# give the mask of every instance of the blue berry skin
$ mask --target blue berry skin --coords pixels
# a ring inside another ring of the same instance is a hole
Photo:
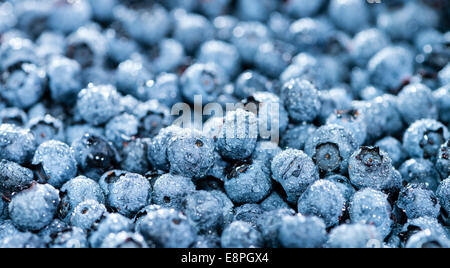
[[[263,24],[259,22],[253,21],[246,22],[239,22],[236,26],[233,31],[232,42],[235,45],[239,52],[242,60],[246,63],[254,63],[255,57],[258,50],[261,45],[265,43],[271,39],[271,35],[268,28]]]
[[[367,188],[372,188],[378,190],[388,190],[387,188],[391,185],[394,169],[392,163],[392,161],[387,153],[383,151],[378,147],[363,147],[353,153],[349,160],[349,176],[352,184],[358,189]]]
[[[35,234],[28,232],[20,232],[13,234],[10,236],[5,237],[5,238],[0,240],[0,248],[9,248],[13,249],[22,248],[45,248],[45,243]]]
[[[348,166],[348,160],[353,152],[357,149],[357,143],[352,134],[343,127],[336,125],[324,125],[316,130],[316,131],[307,141],[305,145],[305,153],[313,159],[321,173],[328,173],[336,171],[342,173],[346,173]]]
[[[447,214],[448,215],[450,215],[450,177],[448,177],[448,178],[442,181],[439,186],[437,190],[436,194],[440,202],[440,204]]]
[[[107,213],[106,207],[101,203],[95,200],[89,199],[78,204],[74,209],[70,216],[70,224],[73,226],[78,227],[86,231],[87,231],[94,227],[97,222],[100,222],[103,217],[106,217]]]
[[[333,182],[325,180],[318,180],[310,186],[308,188],[300,197],[298,201],[298,212],[304,215],[316,216],[323,219],[327,227],[331,227],[338,224],[342,216],[345,209],[345,205],[346,201],[340,189]]]
[[[352,60],[359,66],[365,67],[371,58],[377,53],[384,48],[388,46],[390,41],[384,32],[376,28],[369,28],[371,29],[363,30],[356,34],[352,41],[352,48],[353,48],[350,52]]]
[[[405,246],[405,248],[450,248],[450,240],[437,234],[436,234],[429,230],[426,230],[419,232],[410,237]]]
[[[251,157],[252,160],[261,161],[266,165],[269,170],[271,167],[271,163],[274,157],[282,151],[282,150],[276,143],[268,141],[259,141],[252,156]]]
[[[272,82],[266,77],[255,71],[245,71],[238,76],[235,87],[234,93],[238,98],[243,99],[250,97],[253,93],[260,92],[271,91],[273,87]]]
[[[71,227],[69,228],[56,234],[56,236],[53,240],[49,247],[52,248],[87,248],[88,246],[87,234],[86,233],[83,229],[76,227]]]
[[[436,168],[440,174],[442,179],[447,178],[450,174],[450,165],[449,154],[450,140],[447,140],[440,148],[438,152],[437,160],[436,161]]]
[[[235,17],[230,15],[224,15],[216,17],[213,21],[212,20],[215,33],[215,38],[222,41],[229,42],[231,39],[233,34],[233,30],[236,25],[237,25],[238,21],[239,20]]]
[[[144,207],[150,203],[152,197],[151,194],[152,188],[148,180],[139,174],[116,170],[105,173],[100,180],[99,183],[106,198],[106,205],[109,209],[127,217],[131,217]]]
[[[19,164],[23,164],[28,162],[32,159],[34,152],[36,148],[36,142],[33,134],[27,129],[8,124],[0,124],[0,159],[4,159],[8,160],[13,161]]]
[[[76,30],[81,26],[88,23],[92,16],[92,10],[87,0],[83,0],[75,2],[65,2],[61,4],[54,2],[50,15],[48,23],[50,28],[56,31],[60,31],[66,34]]]
[[[264,240],[265,247],[270,248],[280,248],[280,243],[278,237],[278,232],[284,221],[279,220],[286,216],[295,216],[295,211],[288,208],[283,209],[277,209],[269,211],[264,212],[258,219],[257,224],[258,230],[260,230]]]
[[[405,122],[411,124],[418,120],[426,118],[431,119],[438,119],[438,109],[434,98],[431,90],[423,84],[417,83],[410,85],[406,86],[399,94],[397,100],[398,101],[397,106]]]
[[[139,233],[144,237],[146,241],[151,241],[156,244],[157,247],[162,248],[186,248],[190,246],[195,242],[197,235],[194,228],[190,224],[188,218],[183,213],[173,209],[162,208],[162,209],[151,211],[143,218],[138,228]]]
[[[92,125],[100,125],[107,122],[108,120],[117,115],[120,111],[118,108],[119,107],[120,97],[116,90],[113,86],[107,85],[103,85],[101,86],[92,86],[84,89],[78,94],[77,109],[78,113],[84,120]]]
[[[294,204],[298,201],[298,199],[307,188],[310,185],[319,179],[319,173],[311,158],[302,151],[294,149],[288,149],[276,155],[271,164],[271,168],[273,179],[279,183],[280,183],[287,195],[287,202]]]
[[[296,18],[307,17],[311,16],[317,13],[324,3],[324,1],[322,0],[315,1],[301,0],[289,0],[291,1],[284,2],[283,5],[283,10],[289,14],[290,15]]]
[[[259,204],[245,204],[235,208],[234,214],[233,221],[240,221],[245,222],[250,224],[254,227],[257,227],[258,222],[264,212]]]
[[[106,124],[105,129],[105,137],[114,144],[116,148],[123,148],[126,143],[131,142],[138,133],[139,122],[136,117],[127,113],[122,114],[117,116],[113,118]]]
[[[46,116],[40,117],[35,117],[30,119],[27,124],[27,128],[32,132],[36,140],[36,144],[39,145],[47,141],[54,140],[64,141],[64,135],[63,122],[60,120],[48,114],[44,115]]]
[[[76,125],[67,126],[65,130],[65,140],[67,144],[71,144],[76,140],[82,138],[85,134],[89,134],[99,136],[103,136],[104,132],[103,128],[95,127],[93,127],[88,124],[74,124]]]
[[[38,174],[40,179],[50,184],[56,188],[60,188],[67,181],[76,176],[77,172],[77,163],[71,149],[67,144],[55,140],[51,140],[41,144],[36,151],[32,163],[34,166],[38,166]]]
[[[204,14],[209,17],[216,17],[225,13],[228,9],[231,1],[229,0],[217,0],[213,1],[198,1],[198,9]]]
[[[89,5],[90,4],[92,12],[93,18],[102,22],[108,22],[112,20],[113,18],[113,14],[114,6],[117,5],[118,0],[88,0]]]
[[[212,232],[219,231],[223,225],[223,216],[224,216],[222,212],[223,204],[221,199],[210,192],[204,191],[198,191],[188,196],[187,196],[184,202],[184,212],[188,218],[192,226],[193,226],[200,232]]]
[[[273,33],[275,38],[285,41],[288,41],[289,39],[288,35],[285,29],[288,29],[291,23],[292,22],[290,17],[283,13],[277,12],[272,12],[269,17],[268,22],[267,21],[268,26]]]
[[[107,29],[104,34],[105,34],[105,38],[107,43],[107,52],[108,60],[110,60],[114,63],[119,63],[127,60],[138,50],[138,46],[135,41],[128,38],[119,30],[121,29],[117,29],[111,28],[113,29]]]
[[[4,108],[0,109],[0,124],[10,124],[18,126],[24,126],[28,121],[28,117],[26,113],[22,110],[18,108],[14,107],[9,107],[11,108]]]
[[[281,209],[287,209],[290,207],[289,206],[277,192],[272,192],[269,196],[260,203],[261,208],[265,211],[271,211]]]
[[[337,110],[329,116],[327,120],[326,119],[326,124],[334,124],[339,125],[343,127],[352,133],[357,143],[360,145],[364,144],[367,136],[367,127],[366,122],[364,119],[364,115],[361,114],[361,111],[354,109],[350,109],[348,110]]]
[[[446,85],[450,84],[450,64],[446,63],[448,64],[438,73],[439,80],[442,86],[446,87]]]
[[[150,100],[156,100],[163,105],[165,105],[168,107],[172,107],[173,105],[182,101],[180,88],[179,83],[179,79],[177,75],[169,73],[163,73],[158,76],[148,91],[148,95]]]
[[[221,244],[222,248],[259,248],[263,247],[263,238],[261,233],[255,228],[248,223],[240,221],[235,221],[228,226],[223,232],[221,238]]]
[[[5,38],[0,47],[0,55],[2,62],[0,65],[2,71],[6,71],[9,69],[13,70],[21,67],[23,63],[37,64],[38,62],[37,56],[35,52],[35,48],[31,40],[27,39],[20,33],[16,33],[12,32],[10,37],[6,36],[2,37]]]
[[[364,28],[369,24],[370,14],[368,8],[364,2],[357,0],[349,0],[345,1],[333,0],[330,3],[328,10],[328,13],[332,21],[337,27],[350,33],[355,33]]]
[[[17,23],[18,22],[16,14],[14,14],[13,10],[13,6],[9,3],[2,3],[0,6],[0,32],[3,33],[9,30],[14,27]]]
[[[155,100],[149,100],[149,101],[141,103],[136,107],[133,113],[138,119],[140,123],[140,136],[148,137],[152,138],[158,134],[161,129],[168,126],[172,124],[172,119],[170,113],[169,108],[161,104]]]
[[[234,203],[256,203],[261,201],[270,194],[272,187],[272,182],[270,176],[270,172],[265,163],[256,160],[254,161],[239,163],[231,167],[225,179],[225,183],[224,184],[226,193]]]
[[[49,184],[34,184],[29,188],[13,196],[8,208],[9,210],[9,215],[15,226],[22,230],[29,231],[37,231],[43,228],[51,222],[57,211],[60,200],[58,191]]]
[[[416,158],[408,160],[402,164],[399,170],[402,176],[404,181],[408,183],[421,183],[425,184],[427,188],[435,192],[437,188],[441,179],[439,174],[431,161],[424,159]]]
[[[280,146],[287,149],[290,148],[292,149],[303,150],[307,139],[315,132],[317,128],[311,124],[304,123],[299,125],[292,125],[285,131],[281,137]]]
[[[77,61],[83,69],[94,67],[101,64],[105,59],[107,51],[107,40],[100,31],[101,29],[95,25],[89,25],[84,27],[80,27],[77,31],[68,36],[66,41],[65,56],[69,58]]]
[[[326,225],[323,220],[317,217],[313,216],[304,216],[300,214],[292,216],[286,216],[282,217],[278,232],[278,239],[283,248],[321,248],[325,243],[327,239]]]
[[[203,99],[204,102],[210,102],[214,101],[221,92],[228,79],[226,74],[221,67],[213,63],[201,64],[203,63],[197,63],[190,66],[183,74],[180,79],[181,88],[182,94],[185,99],[191,103],[194,103],[194,97],[199,94]]]
[[[447,124],[447,125],[450,124],[450,82],[449,80],[449,85],[445,86],[442,87],[434,91],[433,90],[433,95],[436,101],[436,103],[439,108],[439,117],[440,121]]]
[[[121,158],[122,160],[120,165],[122,169],[135,173],[142,174],[146,173],[150,168],[151,166],[147,158],[148,148],[151,139],[143,138],[145,139],[137,138],[126,144],[123,149],[121,153]]]
[[[306,80],[310,81],[320,90],[325,90],[332,86],[330,83],[330,77],[328,77],[326,73],[323,72],[323,68],[326,68],[321,60],[316,58],[309,54],[305,53],[300,53],[293,59],[293,63],[286,68],[280,76],[280,80],[285,83],[292,79],[297,78]]]
[[[194,184],[190,178],[184,177],[177,175],[168,174],[164,174],[157,179],[153,186],[153,192],[152,203],[160,206],[166,208],[171,208],[181,210],[185,197],[195,192],[196,189]]]
[[[255,56],[255,64],[258,69],[263,73],[272,78],[278,78],[283,71],[288,67],[296,51],[294,46],[290,44],[276,40],[278,41],[270,41],[263,44],[259,47]]]
[[[45,91],[46,81],[46,73],[42,68],[30,62],[30,60],[22,60],[24,61],[19,61],[7,68],[3,68],[2,80],[0,84],[1,96],[11,105],[20,108],[29,108],[40,100]]]
[[[129,94],[142,101],[148,100],[149,96],[147,84],[153,82],[153,74],[147,69],[142,60],[137,60],[131,59],[120,63],[116,71],[116,75],[115,82],[118,90],[124,94]]]
[[[37,233],[42,240],[48,245],[50,245],[58,234],[65,231],[70,230],[70,226],[69,226],[64,222],[58,219],[54,219],[51,223],[42,229]]]
[[[450,136],[449,132],[447,127],[441,123],[435,120],[431,119],[423,119],[417,121],[410,125],[404,134],[403,139],[403,145],[405,149],[408,153],[411,158],[422,158],[429,159],[434,162],[436,158],[441,146]]]
[[[408,219],[407,223],[403,227],[401,231],[400,236],[403,242],[407,242],[412,236],[422,231],[430,231],[435,234],[445,239],[449,239],[448,233],[444,227],[440,224],[436,218],[430,217],[421,217],[413,219]]]
[[[391,231],[391,227],[393,223],[391,219],[391,214],[392,210],[390,205],[387,199],[387,195],[383,193],[376,190],[370,188],[366,188],[357,192],[353,197],[349,210],[350,214],[350,218],[352,223],[357,223],[370,224],[375,226],[380,234],[383,238],[387,236]]]
[[[394,92],[401,87],[402,83],[413,75],[413,59],[410,51],[402,47],[396,46],[388,46],[380,51],[371,58],[368,64],[368,70],[370,74],[370,80],[374,86],[386,91]]]
[[[397,202],[397,206],[405,212],[408,218],[416,218],[424,216],[435,217],[435,218],[439,215],[441,207],[438,200],[433,192],[433,191],[426,189],[425,185],[417,184],[411,184],[404,188],[403,188],[399,195]]]
[[[366,224],[357,223],[355,224],[344,224],[333,229],[330,234],[326,246],[328,248],[370,248],[374,244],[382,245],[383,240],[375,226]]]
[[[324,21],[319,19],[306,17],[308,18],[302,18],[292,23],[288,30],[289,40],[295,45],[299,51],[314,52],[320,52],[326,45],[327,41],[330,36],[331,30],[331,26]]]
[[[243,160],[251,156],[256,147],[258,132],[258,121],[255,115],[242,109],[238,109],[235,111],[229,112],[225,115],[223,127],[220,132],[220,135],[216,143],[217,149],[223,158],[235,160]]]
[[[223,192],[218,190],[214,190],[210,192],[222,201],[222,209],[221,209],[223,216],[223,226],[227,226],[228,225],[233,221],[234,215],[234,205],[233,203],[228,196]]]
[[[11,237],[21,232],[14,226],[12,220],[8,219],[6,220],[1,222],[0,225],[0,240],[2,240],[8,237]]]
[[[395,138],[388,136],[376,142],[375,146],[380,148],[380,149],[388,154],[392,161],[392,164],[397,168],[403,163],[407,156],[407,154],[405,150],[402,145],[402,143]]]
[[[73,101],[79,92],[83,88],[80,81],[81,73],[81,66],[74,60],[63,57],[57,57],[53,58],[49,64],[47,72],[48,73],[49,85],[51,96],[53,101],[65,103],[71,105]]]
[[[240,56],[237,49],[234,45],[221,41],[213,40],[204,43],[201,47],[198,53],[198,61],[202,63],[214,63],[217,65],[222,67],[229,77],[235,77],[239,73],[240,69]]]
[[[171,22],[169,14],[165,8],[158,4],[153,4],[144,8],[130,9],[119,5],[114,11],[114,18],[121,23],[126,31],[132,38],[145,45],[149,46],[154,45],[168,34]]]
[[[347,177],[340,175],[336,174],[325,177],[324,180],[325,180],[333,182],[340,190],[342,194],[346,201],[346,205],[348,205],[356,191],[355,189],[350,182],[350,181]]]
[[[120,157],[113,145],[101,136],[87,133],[73,142],[71,147],[81,173],[92,179],[98,181],[101,176],[108,170],[111,170],[116,164],[120,162]]]
[[[152,164],[153,168],[165,171],[169,171],[170,167],[167,156],[167,152],[169,143],[172,138],[183,131],[181,128],[175,125],[165,128],[161,129],[158,135],[154,137],[149,145],[148,150],[148,161]]]
[[[200,15],[191,13],[187,13],[179,10],[175,12],[174,17],[175,22],[174,26],[173,35],[174,39],[180,42],[188,53],[193,53],[205,42],[214,38],[214,28],[212,24],[204,17]]]
[[[119,214],[115,213],[108,214],[104,219],[98,223],[97,228],[93,230],[89,238],[89,243],[92,248],[99,248],[108,235],[115,233],[119,233],[123,231],[127,232],[131,232],[133,228],[133,225],[131,220]]]
[[[346,110],[350,110],[352,106],[352,98],[347,89],[338,87],[336,87],[329,90],[323,90],[319,91],[319,95],[321,104],[321,109],[319,117],[321,123],[325,123],[328,117],[332,115],[337,110],[343,111]]]
[[[203,249],[209,248],[207,249],[216,248],[220,248],[220,238],[217,234],[211,233],[213,234],[199,235],[198,234],[197,239],[192,248],[199,249]]]
[[[127,232],[123,231],[125,232],[115,233],[109,234],[103,241],[100,247],[101,248],[109,248],[107,249],[116,248],[148,248],[148,246],[144,239],[140,234]]]
[[[239,18],[245,21],[267,21],[267,20],[272,12],[276,11],[278,5],[278,1],[274,0],[265,0],[261,1],[257,0],[239,0],[237,4],[237,11]]]
[[[5,160],[0,160],[0,193],[5,196],[10,196],[23,190],[30,187],[32,185],[34,176],[32,171],[30,169],[23,167],[16,163],[11,161]],[[2,202],[4,201],[0,201],[2,204],[0,210],[0,214],[3,214],[3,205],[7,204]]]
[[[93,200],[103,204],[105,203],[105,198],[102,190],[97,182],[88,178],[83,176],[79,176],[72,179],[67,182],[62,186],[60,190],[61,204],[58,211],[59,217],[67,223],[70,219],[71,215],[75,208],[81,203],[87,200]]]
[[[0,198],[0,240],[1,238],[2,231],[1,224],[4,224],[4,221],[9,218],[8,211],[8,204],[2,199],[4,198]]]
[[[200,133],[186,129],[185,131],[175,136],[169,141],[169,145],[167,151],[167,157],[170,164],[170,172],[173,174],[189,177],[195,177],[197,178],[206,176],[214,164],[214,156],[215,146],[212,140],[202,136]]]
[[[281,98],[289,114],[291,119],[297,122],[310,122],[314,120],[318,115],[321,108],[321,104],[318,92],[315,86],[306,80],[297,79],[293,79],[283,85],[281,92]]]

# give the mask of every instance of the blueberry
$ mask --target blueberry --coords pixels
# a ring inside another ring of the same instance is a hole
[[[93,229],[91,234],[89,238],[89,243],[91,247],[95,248],[99,248],[108,235],[115,233],[119,233],[123,231],[128,232],[132,231],[133,227],[131,220],[119,214],[115,213],[110,213],[105,218],[100,221],[95,229]]]
[[[210,192],[204,191],[198,191],[188,196],[187,196],[184,202],[184,211],[189,220],[194,227],[201,232],[211,232],[218,231],[223,225],[223,216],[222,210],[223,204],[221,199]]]
[[[336,82],[329,76],[328,72],[323,72],[323,68],[327,68],[324,63],[324,61],[319,58],[315,57],[310,54],[304,53],[299,53],[293,60],[292,64],[287,67],[280,76],[280,80],[284,83],[296,78],[310,81],[317,89],[321,90],[325,90],[332,86]]]
[[[145,139],[137,138],[128,143],[125,144],[121,153],[122,159],[121,163],[121,167],[123,170],[127,170],[134,173],[143,174],[149,170],[151,166],[147,158],[148,148],[150,141],[151,140],[144,138]]]
[[[346,201],[346,205],[348,206],[351,200],[351,199],[356,191],[355,189],[350,182],[350,180],[346,177],[341,175],[335,174],[334,175],[330,175],[324,178],[324,180],[327,180],[333,182],[340,190],[342,194]]]
[[[234,28],[237,24],[239,20],[235,17],[230,15],[221,15],[223,16],[218,16],[212,21],[213,23],[214,28],[215,32],[215,38],[219,40],[226,41],[230,41],[232,37]]]
[[[399,167],[407,157],[407,154],[402,145],[401,142],[394,138],[389,136],[382,139],[378,141],[375,145],[375,146],[380,148],[380,149],[388,154],[392,161],[392,163],[395,167]]]
[[[70,224],[73,226],[78,227],[86,231],[92,228],[106,216],[107,212],[105,206],[101,203],[95,200],[89,199],[78,204],[74,209],[70,216]]]
[[[304,123],[305,124],[296,125],[292,125],[285,131],[281,137],[281,141],[280,141],[282,149],[283,148],[288,148],[300,150],[304,150],[305,143],[308,138],[313,135],[317,128],[313,125]]]
[[[259,22],[253,21],[246,22],[239,22],[236,26],[233,31],[232,42],[238,50],[242,59],[246,63],[253,63],[255,59],[256,54],[259,48],[259,46],[265,43],[271,39],[271,35],[267,27],[263,24]]]
[[[0,110],[0,124],[9,124],[19,126],[23,126],[27,123],[28,119],[27,114],[22,110],[18,108],[12,107],[10,108],[4,108]]]
[[[366,122],[363,115],[360,110],[354,109],[347,110],[337,110],[332,114],[328,118],[326,122],[328,124],[334,124],[339,125],[345,128],[350,131],[353,135],[358,144],[361,145],[365,142],[367,135],[367,127]]]
[[[441,178],[445,178],[449,176],[450,174],[450,167],[449,154],[450,140],[447,140],[441,147],[438,153],[437,159],[436,162],[436,168],[440,174]]]
[[[93,16],[95,19],[103,22],[107,22],[112,20],[114,7],[117,3],[119,1],[115,0],[88,0],[89,5],[90,4]]]
[[[446,85],[450,84],[450,64],[447,64],[438,74],[441,85],[445,86]]]
[[[6,220],[1,222],[0,225],[0,240],[2,240],[8,237],[11,237],[21,232],[14,226],[12,220]]]
[[[387,195],[374,189],[366,188],[355,193],[352,199],[351,204],[349,209],[351,222],[354,223],[361,223],[373,225],[375,226],[380,234],[384,238],[391,232],[391,228],[393,223],[391,219],[391,213],[392,209],[387,199]]]
[[[172,174],[182,175],[188,177],[203,177],[208,174],[209,169],[214,165],[214,154],[215,146],[212,140],[202,137],[201,133],[197,133],[187,129],[183,132],[175,136],[169,141],[169,145],[167,151],[167,157],[170,164],[170,170]]]
[[[216,146],[219,152],[224,158],[236,160],[242,160],[248,158],[253,152],[256,146],[258,133],[257,117],[253,113],[245,111],[242,109],[238,109],[235,111],[227,113],[224,119],[224,123],[220,133],[220,136],[217,140]]]
[[[274,248],[278,248],[281,246],[278,237],[278,233],[280,228],[286,221],[280,220],[286,216],[291,216],[295,215],[295,211],[287,208],[277,209],[269,211],[264,212],[258,219],[257,224],[258,230],[260,230],[264,241],[265,247]]]
[[[181,102],[181,94],[178,76],[174,74],[168,73],[163,73],[157,77],[154,83],[150,88],[148,92],[150,99],[155,99],[162,104],[168,106],[166,107],[171,107],[175,104]]]
[[[30,187],[32,185],[34,176],[32,171],[30,169],[23,167],[16,163],[11,161],[5,160],[0,160],[0,192],[5,196],[10,196],[23,190]],[[1,208],[0,211],[4,211]]]
[[[36,146],[34,135],[27,129],[8,124],[0,124],[0,158],[16,162],[19,164],[23,164],[28,162],[32,159]]]
[[[173,209],[162,208],[162,209],[151,211],[143,218],[138,228],[138,230],[146,240],[154,242],[158,247],[165,248],[186,248],[192,245],[195,241],[197,235],[194,228],[190,224],[188,218],[182,213]]]
[[[85,24],[91,19],[92,13],[91,7],[87,0],[83,0],[74,2],[67,1],[60,3],[54,2],[51,14],[49,18],[49,27],[56,31],[60,31],[65,33],[69,33],[77,29],[81,26]]]
[[[421,183],[425,184],[428,189],[435,191],[439,184],[440,180],[440,176],[431,161],[424,159],[416,158],[414,159],[410,159],[402,164],[399,170],[404,180],[408,183]]]
[[[237,164],[230,166],[224,184],[226,193],[234,203],[256,203],[261,201],[270,194],[272,187],[272,182],[270,176],[269,170],[263,162],[259,161],[249,161],[245,162],[238,162]]]
[[[268,141],[259,141],[256,146],[255,150],[251,158],[253,160],[258,160],[263,162],[270,170],[271,166],[271,163],[274,157],[281,152],[282,152],[282,150],[276,143]]]
[[[289,206],[284,200],[282,196],[276,192],[272,192],[271,194],[260,203],[261,208],[265,211],[271,211],[281,209],[287,209],[290,207]]]
[[[264,212],[259,204],[245,204],[235,208],[234,213],[233,221],[238,221],[245,222],[250,224],[254,227],[258,227],[258,222],[261,218],[262,217]]]
[[[435,100],[430,89],[426,86],[422,84],[413,84],[406,87],[399,93],[398,98],[398,102],[397,106],[403,118],[407,123],[411,124],[420,119],[428,118],[431,119],[437,119],[438,115],[438,112]]]
[[[313,216],[305,216],[298,214],[294,216],[286,216],[282,217],[279,225],[278,236],[279,241],[282,246],[286,248],[321,248],[325,243],[327,239],[326,226],[323,220],[317,217]]]
[[[361,29],[365,28],[369,24],[370,14],[365,2],[357,0],[348,0],[346,1],[332,0],[329,6],[328,13],[331,19],[336,26],[350,33],[354,33]]]
[[[148,180],[144,177],[135,173],[116,171],[111,171],[104,174],[100,180],[99,183],[106,197],[106,204],[109,209],[127,217],[131,217],[144,207],[149,204],[152,197],[151,194],[152,188]]]
[[[159,134],[154,137],[149,145],[148,150],[148,157],[147,155],[149,161],[155,169],[157,169],[165,171],[169,171],[170,167],[168,160],[167,155],[168,146],[172,137],[176,136],[178,133],[183,131],[181,128],[175,125],[171,125],[170,127],[164,128],[159,131]]]
[[[0,239],[2,235],[2,229],[1,225],[4,224],[5,220],[8,219],[9,215],[8,214],[8,205],[4,199],[2,198],[0,198]]]
[[[182,205],[185,198],[195,192],[195,186],[191,179],[191,178],[184,177],[177,175],[168,174],[164,174],[158,178],[153,186],[152,201],[153,204],[156,204],[166,208],[182,209]]]
[[[44,115],[46,116],[40,117],[41,116],[31,118],[27,124],[27,126],[33,134],[35,138],[37,144],[40,145],[45,142],[52,140],[64,141],[64,135],[63,122],[60,120],[48,114]]]
[[[349,160],[349,176],[352,184],[359,189],[369,187],[378,190],[386,190],[388,186],[393,179],[393,168],[392,161],[387,153],[383,151],[378,147],[362,147],[353,153]]]
[[[70,227],[64,222],[58,219],[54,219],[51,223],[46,226],[37,233],[39,236],[48,246],[53,242],[54,238],[58,236],[58,234],[66,231],[70,230]]]
[[[60,199],[58,195],[58,191],[49,184],[35,184],[28,188],[13,196],[13,197],[9,205],[9,215],[15,226],[23,230],[32,231],[37,231],[43,228],[51,222],[55,214],[56,214]]]
[[[447,232],[442,225],[438,222],[436,218],[430,217],[421,217],[413,219],[408,219],[407,223],[403,227],[401,231],[400,236],[402,242],[406,242],[413,236],[418,233],[422,231],[429,231],[445,239],[449,238]]]
[[[371,58],[377,53],[384,48],[389,45],[389,39],[384,32],[376,28],[369,28],[371,29],[363,30],[356,34],[352,41],[353,45],[353,48],[350,53],[353,61],[358,65],[362,67],[365,67]]]
[[[266,21],[271,13],[276,10],[279,4],[276,0],[262,0],[264,1],[256,0],[239,0],[237,4],[237,11],[238,15],[242,20],[253,21]]]
[[[106,124],[105,129],[105,137],[114,144],[116,148],[121,148],[126,146],[126,144],[132,141],[138,133],[139,122],[136,117],[127,113],[122,114],[117,116],[113,118]]]
[[[213,248],[220,248],[220,238],[217,234],[211,233],[213,234],[199,235],[198,234],[197,239],[195,243],[192,247],[197,249],[206,248],[210,249]]]
[[[13,6],[9,3],[5,3],[0,5],[0,19],[1,23],[0,32],[5,32],[10,29],[14,27],[17,23],[17,15],[12,12],[13,10]]]
[[[429,159],[433,162],[436,158],[438,153],[441,146],[450,136],[450,135],[446,126],[439,122],[431,119],[422,119],[424,120],[419,120],[410,125],[406,131],[403,137],[403,145],[405,149],[408,153],[411,158],[422,158]]]
[[[315,86],[306,80],[293,79],[283,85],[281,92],[281,98],[289,114],[291,119],[297,122],[304,122],[302,121],[311,122],[316,118],[320,111],[321,105],[319,97],[318,92]]]
[[[302,151],[294,149],[288,149],[276,155],[272,161],[271,168],[273,179],[279,183],[280,183],[287,195],[287,201],[295,204],[298,200],[298,199],[307,188],[310,185],[319,179],[319,173],[311,158]]]
[[[100,247],[103,248],[146,248],[148,247],[145,241],[145,240],[140,234],[136,233],[132,233],[123,231],[123,232],[109,234],[103,241]]]
[[[316,164],[320,172],[324,173],[337,172],[346,173],[348,165],[348,160],[353,152],[357,149],[357,144],[351,132],[340,126],[336,125],[324,125],[316,130],[316,131],[313,135],[309,137],[305,145],[305,153],[310,156]]]
[[[108,170],[111,170],[119,161],[119,156],[114,146],[102,137],[88,133],[73,142],[71,147],[81,172],[85,175],[95,180],[98,180],[102,174]]]
[[[12,235],[0,240],[0,248],[45,248],[45,243],[35,234],[28,232],[17,232],[19,233],[12,234]]]
[[[255,71],[246,71],[241,73],[237,79],[234,93],[238,98],[243,99],[249,97],[256,92],[271,91],[273,86],[272,82],[267,78],[259,73]]]
[[[87,234],[86,233],[83,229],[76,227],[71,227],[61,232],[56,234],[56,237],[55,237],[50,245],[50,248],[87,248],[88,246]]]
[[[449,248],[450,246],[450,240],[437,234],[436,234],[429,230],[425,230],[415,234],[409,238],[405,246],[405,248]]]
[[[61,187],[60,192],[61,201],[58,213],[60,218],[67,222],[70,220],[71,215],[77,206],[83,202],[89,200],[93,200],[103,204],[105,203],[105,198],[101,188],[97,182],[88,178],[83,176],[72,178]]]
[[[187,52],[192,53],[196,51],[203,43],[214,38],[214,29],[210,21],[204,17],[200,15],[191,13],[186,13],[183,11],[178,10],[175,14],[175,20],[173,33],[173,37],[183,45]]]
[[[128,35],[123,30],[120,26],[120,24],[116,24],[116,26],[113,24],[111,28],[106,30],[104,34],[105,34],[105,38],[107,43],[107,60],[114,64],[118,64],[131,58],[131,57],[138,49],[138,45],[134,40],[130,39]]]
[[[77,30],[67,37],[65,52],[65,56],[78,62],[83,69],[95,66],[97,64],[101,64],[104,60],[106,56],[107,50],[107,43],[106,39],[97,27],[91,25],[89,26],[81,27]]]
[[[449,102],[450,96],[450,85],[448,86],[444,86],[434,91],[433,90],[433,95],[436,101],[436,103],[439,108],[439,118],[442,122],[447,124],[447,126],[450,122],[450,111],[449,113],[450,107],[450,100]]]
[[[308,188],[300,197],[298,201],[298,212],[304,215],[316,216],[323,219],[327,227],[331,227],[337,225],[343,215],[346,201],[341,191],[335,183],[325,180],[318,180],[310,186]]]
[[[263,246],[263,238],[261,234],[257,229],[253,227],[248,223],[240,221],[235,221],[228,226],[223,232],[221,238],[221,244],[222,248],[259,248]]]
[[[221,41],[213,40],[204,43],[201,47],[198,53],[198,61],[204,63],[214,63],[222,67],[229,77],[233,77],[239,72],[240,66],[240,56],[238,51],[234,45],[226,43]]]
[[[326,44],[331,32],[331,26],[324,21],[314,18],[306,17],[293,22],[290,26],[288,30],[288,34],[291,42],[301,51],[314,52],[322,50]]]
[[[221,209],[223,216],[223,226],[227,226],[228,225],[233,221],[234,215],[234,205],[232,201],[230,199],[224,192],[218,190],[214,190],[210,192],[222,201],[222,209]]]
[[[439,202],[434,193],[430,190],[426,189],[425,185],[417,184],[411,184],[401,190],[398,198],[397,205],[400,209],[404,210],[409,219],[416,218],[424,216],[435,217],[439,216],[440,208]]]
[[[82,88],[81,81],[80,82],[81,74],[81,69],[80,65],[76,61],[63,57],[57,57],[52,59],[50,63],[48,68],[49,86],[52,98],[53,101],[65,103],[71,105],[73,101],[79,92]]]
[[[153,75],[144,64],[143,60],[137,59],[131,59],[123,62],[119,64],[116,71],[115,84],[118,90],[124,94],[129,94],[135,97],[140,100],[144,101],[148,100],[150,88],[148,83],[154,83],[153,79]]]
[[[323,0],[314,1],[302,0],[289,0],[291,1],[283,2],[283,10],[284,10],[292,16],[298,18],[311,16],[316,14],[322,6],[323,6],[324,2]]]
[[[272,78],[278,78],[280,75],[290,63],[296,51],[294,46],[290,44],[280,41],[270,41],[260,45],[256,53],[255,58],[255,64],[258,69],[263,73]]]
[[[355,223],[357,224],[344,224],[333,229],[330,234],[327,242],[326,246],[330,248],[369,248],[375,246],[380,247],[383,240],[375,226],[367,224]]]
[[[450,215],[450,179],[448,178],[441,182],[436,194],[440,202],[440,204],[447,215]]]
[[[93,125],[100,125],[107,122],[108,120],[117,115],[120,111],[118,108],[119,104],[119,95],[114,87],[109,85],[104,85],[100,86],[91,86],[82,90],[78,95],[77,108],[79,115],[87,122]]]
[[[352,104],[352,98],[347,89],[338,87],[327,90],[323,90],[319,91],[319,96],[321,104],[321,110],[319,116],[319,120],[324,123],[328,117],[332,115],[336,110],[343,111],[351,110]]]
[[[186,57],[185,53],[184,48],[181,43],[174,39],[164,39],[159,42],[157,47],[150,51],[150,58],[152,61],[152,69],[158,73],[171,72],[175,72],[186,61]]]
[[[158,134],[161,129],[171,125],[172,121],[169,110],[166,106],[162,105],[156,100],[151,100],[146,102],[140,103],[135,109],[133,113],[139,121],[140,125],[139,132],[140,136],[152,138]]]
[[[99,136],[103,136],[104,132],[103,128],[95,127],[93,127],[87,124],[74,124],[76,125],[67,126],[65,130],[65,136],[67,144],[71,144],[76,140],[82,138],[85,134],[89,134]]]

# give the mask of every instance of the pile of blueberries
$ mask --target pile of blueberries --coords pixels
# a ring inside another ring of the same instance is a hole
[[[450,247],[450,164],[449,160],[450,84],[450,2],[443,0],[397,0],[383,1],[341,0],[4,0],[0,7],[0,248],[83,247],[193,248],[360,247]],[[220,116],[204,116],[204,128],[180,127],[170,109],[182,101],[193,108],[196,95],[206,103],[231,104],[258,104],[259,112],[238,108]],[[280,138],[279,143],[251,135],[249,130],[262,122],[273,125]],[[278,117],[270,123],[260,112],[274,105],[278,107]]]

